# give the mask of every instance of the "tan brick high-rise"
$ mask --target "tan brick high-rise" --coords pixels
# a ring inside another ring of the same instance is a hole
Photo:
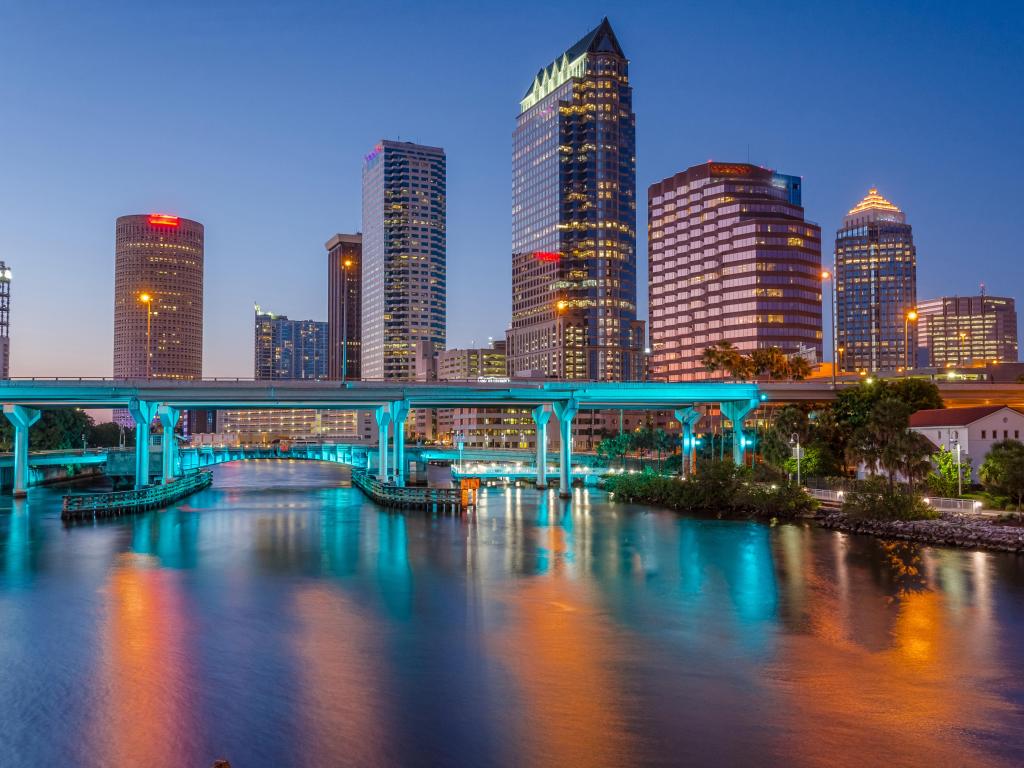
[[[199,222],[165,214],[144,214],[118,217],[116,224],[114,330],[114,377],[118,379],[151,378],[184,380],[202,378],[204,229]],[[144,295],[151,297],[151,326],[147,351],[147,304],[142,300]]]

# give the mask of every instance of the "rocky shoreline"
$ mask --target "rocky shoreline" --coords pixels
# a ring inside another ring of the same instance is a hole
[[[818,524],[825,528],[852,533],[871,535],[883,538],[904,540],[933,545],[963,547],[1024,554],[1024,527],[1002,525],[988,520],[945,512],[939,519],[914,521],[887,521],[854,519],[841,512],[825,512],[815,517]]]

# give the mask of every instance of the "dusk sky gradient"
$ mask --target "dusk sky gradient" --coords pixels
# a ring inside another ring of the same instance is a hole
[[[297,319],[326,319],[326,240],[335,233],[360,230],[361,158],[382,137],[444,146],[448,159],[448,345],[459,346],[503,336],[510,318],[511,138],[520,99],[537,71],[608,15],[630,63],[637,121],[641,317],[646,317],[646,186],[707,159],[751,161],[803,178],[807,217],[823,227],[823,261],[830,265],[834,234],[843,216],[873,185],[907,212],[917,244],[919,297],[976,293],[982,281],[991,293],[1024,299],[1020,202],[1024,167],[1024,3],[543,2],[479,3],[201,2],[145,3],[0,0],[0,257],[12,268],[12,375],[100,376],[112,371],[114,223],[118,215],[161,211],[197,219],[206,227],[204,375],[252,376],[252,303]]]

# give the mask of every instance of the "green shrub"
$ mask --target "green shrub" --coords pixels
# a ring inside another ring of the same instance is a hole
[[[754,482],[751,470],[723,461],[700,462],[696,476],[686,480],[647,473],[614,475],[605,478],[604,487],[619,500],[663,506],[678,511],[727,517],[791,518],[814,511],[817,503],[794,483],[782,482],[767,484]]]
[[[872,477],[861,482],[845,494],[843,511],[852,518],[878,520],[923,520],[938,518],[938,513],[924,502],[920,496],[900,486],[891,487],[884,477]]]

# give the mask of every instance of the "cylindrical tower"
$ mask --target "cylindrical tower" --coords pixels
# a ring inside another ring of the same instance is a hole
[[[144,214],[118,217],[116,224],[114,333],[114,377],[120,379],[143,378],[177,379],[181,380],[202,378],[204,227],[199,222],[166,214]]]

